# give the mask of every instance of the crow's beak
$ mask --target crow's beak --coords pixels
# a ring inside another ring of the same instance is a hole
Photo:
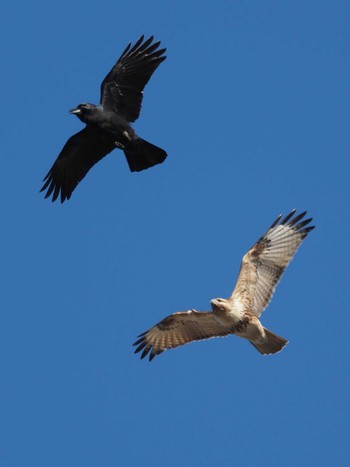
[[[77,115],[81,113],[81,110],[77,108],[69,110],[70,115],[71,114],[73,114]]]

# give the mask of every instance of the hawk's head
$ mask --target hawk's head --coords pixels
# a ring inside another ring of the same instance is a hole
[[[228,300],[222,298],[219,298],[211,300],[211,304],[213,312],[221,311],[223,312],[227,312],[231,310],[232,306],[229,302]]]

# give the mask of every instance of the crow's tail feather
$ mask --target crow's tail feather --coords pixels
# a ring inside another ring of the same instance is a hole
[[[140,138],[137,138],[130,143],[124,150],[125,156],[126,156],[129,167],[132,172],[137,171],[141,171],[163,162],[167,158],[167,153],[162,149]]]

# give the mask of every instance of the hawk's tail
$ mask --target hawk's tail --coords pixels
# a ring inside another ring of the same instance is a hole
[[[258,343],[250,341],[255,348],[262,354],[271,354],[276,353],[280,351],[287,345],[288,341],[285,339],[273,333],[264,327],[265,335],[265,339],[262,343]]]
[[[132,141],[128,145],[124,150],[125,155],[131,171],[141,171],[163,162],[167,156],[167,153],[162,149],[140,138],[138,138]]]

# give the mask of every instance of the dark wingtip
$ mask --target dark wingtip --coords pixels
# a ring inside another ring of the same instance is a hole
[[[151,352],[149,356],[149,362],[151,362],[154,358],[156,355],[156,353]]]
[[[295,231],[299,232],[299,233],[303,234],[303,238],[312,230],[316,227],[314,226],[310,226],[306,227],[311,221],[312,223],[313,218],[309,218],[302,220],[308,212],[306,210],[299,214],[293,218],[293,216],[296,212],[296,209],[294,209],[281,221],[281,225],[286,225]]]
[[[295,213],[296,212],[296,208],[294,208],[280,223],[281,225],[285,225],[291,218]]]
[[[296,225],[299,221],[300,220],[304,217],[307,212],[308,211],[305,211],[303,212],[295,217],[296,218],[291,219],[289,223],[288,222],[288,226],[290,226],[291,227]]]
[[[63,187],[58,185],[54,185],[53,179],[48,179],[47,181],[45,176],[44,182],[46,180],[45,184],[43,186],[40,190],[39,193],[43,192],[47,190],[45,194],[44,199],[48,199],[52,196],[51,202],[55,202],[59,197],[60,199],[61,204],[70,199],[72,194],[72,193],[67,192]]]
[[[309,218],[300,222],[294,226],[295,230],[300,230],[307,225],[312,221],[312,218]]]
[[[282,216],[282,214],[280,214],[275,220],[269,228],[268,230],[272,229],[273,228],[277,225],[280,220]]]
[[[144,336],[149,331],[146,331],[137,337],[141,337],[135,342],[131,345],[138,347],[134,350],[134,354],[136,354],[142,351],[140,358],[143,359],[148,355],[149,359],[149,362],[153,360],[155,356],[162,352],[163,351],[156,351],[152,345],[148,342],[147,341]]]
[[[306,228],[302,231],[306,233],[304,234],[307,234],[312,230],[316,228],[316,226],[311,226]]]
[[[144,40],[144,35],[143,33],[135,43],[133,47],[133,49],[136,49]]]
[[[139,343],[139,344],[134,353],[137,353],[144,349],[144,348],[147,344],[147,340],[146,342],[143,338]],[[135,345],[137,345],[136,342]]]
[[[314,218],[310,218],[302,220],[308,212],[306,210],[299,214],[293,217],[296,212],[296,207],[290,212],[281,220],[282,214],[279,215],[268,230],[273,229],[278,224],[287,226],[296,231],[303,234],[303,239],[308,233],[308,232],[315,228],[315,226],[306,227]]]
[[[132,344],[134,346],[138,345],[142,342],[144,341],[144,337],[141,337],[141,338],[137,340],[137,341]],[[139,335],[138,337],[140,337]]]
[[[143,351],[141,355],[141,359],[145,358],[148,354],[150,351],[152,347],[151,345],[147,343],[147,344]]]

